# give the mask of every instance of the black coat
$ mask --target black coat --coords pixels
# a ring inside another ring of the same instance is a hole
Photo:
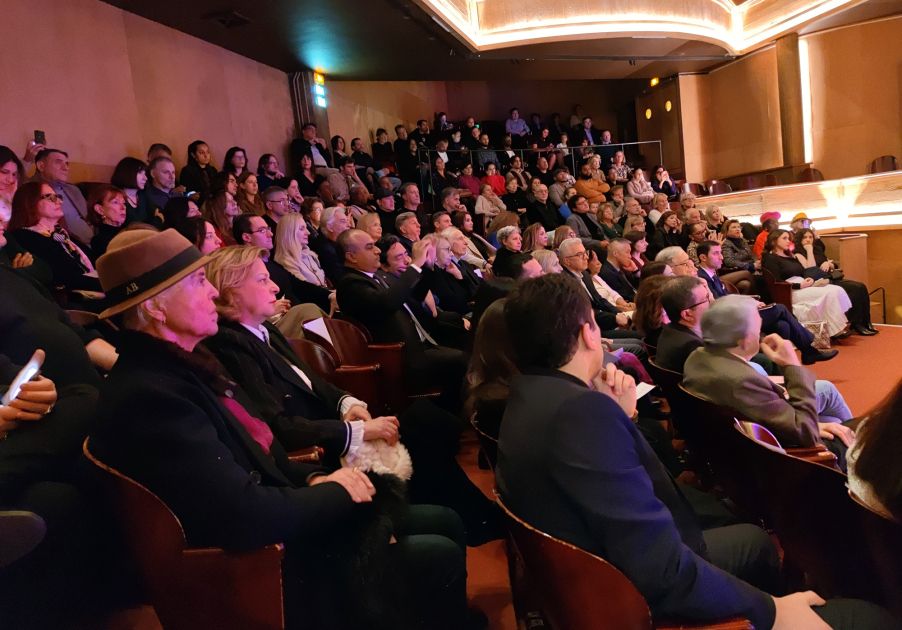
[[[279,295],[290,300],[293,305],[308,303],[314,303],[327,313],[330,311],[329,290],[325,288],[300,279],[293,275],[281,265],[270,258],[265,264],[271,280],[278,285],[280,291]]]
[[[528,204],[526,216],[529,223],[541,223],[546,231],[551,231],[564,224],[564,220],[555,206],[551,202],[542,203],[538,199]]]
[[[323,235],[311,244],[311,249],[319,256],[320,264],[326,277],[331,283],[333,287],[337,287],[339,280],[344,272],[343,258],[336,244]]]
[[[323,447],[332,460],[344,455],[350,443],[350,426],[340,419],[340,403],[348,394],[319,377],[315,371],[300,360],[279,330],[268,322],[263,324],[269,333],[271,348],[239,323],[221,319],[218,334],[203,341],[225,367],[230,375],[248,395],[285,449],[294,450],[317,445]],[[313,388],[308,387],[288,363],[298,367],[310,380]]]
[[[496,478],[500,495],[512,510],[540,529],[606,559],[623,572],[644,596],[654,616],[710,620],[738,616],[750,619],[756,627],[770,628],[776,611],[771,597],[710,564],[706,559],[706,546],[695,517],[687,501],[635,425],[609,396],[593,391],[576,378],[554,370],[514,377],[500,432]]]
[[[583,272],[579,277],[574,276],[573,272],[566,270],[564,272],[576,280],[581,282],[588,292],[597,323],[604,330],[612,330],[617,328],[616,315],[621,311],[598,293],[588,271]]]
[[[657,349],[654,362],[661,367],[675,372],[682,373],[686,359],[697,348],[703,345],[702,339],[689,329],[681,324],[672,322],[663,327],[657,340]]]
[[[327,483],[306,487],[308,476],[322,470],[319,466],[289,462],[278,439],[274,440],[268,456],[220,401],[220,395],[234,397],[253,417],[262,417],[238,385],[227,385],[208,375],[221,367],[209,351],[196,349],[190,355],[173,344],[139,333],[128,332],[122,335],[119,358],[102,389],[98,430],[91,437],[92,450],[99,459],[128,475],[158,495],[180,520],[190,546],[215,546],[236,550],[257,548],[274,543],[318,536],[352,517],[355,504],[339,484]]]
[[[468,277],[459,280],[448,272],[442,269],[437,269],[431,274],[430,285],[437,306],[446,311],[452,311],[464,315],[472,311],[472,300],[475,294],[476,286]]]
[[[614,267],[609,261],[605,260],[600,271],[600,277],[607,284],[625,300],[632,303],[635,300],[636,290],[626,273],[620,269]]]

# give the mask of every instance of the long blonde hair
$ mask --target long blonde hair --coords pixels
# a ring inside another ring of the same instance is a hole
[[[302,225],[306,229],[306,223],[303,216],[295,213],[283,215],[277,225],[276,232],[276,252],[274,258],[275,262],[284,267],[287,271],[300,280],[321,286],[325,286],[325,277],[316,253],[300,243],[297,234],[298,227]],[[301,263],[305,259],[310,262],[309,266]]]

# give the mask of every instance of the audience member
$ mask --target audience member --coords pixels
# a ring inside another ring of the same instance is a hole
[[[609,185],[592,177],[590,161],[585,161],[580,166],[579,174],[574,185],[577,191],[580,195],[586,197],[591,202],[602,202],[606,200],[605,194],[610,190]]]
[[[495,256],[496,248],[484,238],[474,232],[474,224],[472,216],[466,212],[460,211],[452,214],[452,225],[461,231],[466,239],[467,245],[467,252],[462,258],[475,267],[484,271],[490,267],[489,261]]]
[[[706,239],[697,245],[696,250],[698,261],[698,275],[707,282],[713,294],[718,297],[725,295],[728,291],[723,283],[728,282],[735,286],[740,293],[751,294],[754,284],[754,278],[747,270],[741,270],[720,274],[723,264],[722,246],[720,242]]]
[[[248,159],[246,150],[237,146],[233,146],[226,151],[223,163],[222,171],[233,174],[237,180],[248,171]]]
[[[146,211],[144,221],[158,220],[161,225],[163,221],[162,210],[170,198],[177,195],[174,190],[176,184],[175,167],[172,159],[162,156],[154,159],[150,164],[148,168],[150,179],[142,192],[145,199]]]
[[[618,308],[621,312],[625,312],[629,316],[635,307],[635,304],[625,299],[601,277],[603,263],[593,250],[587,250],[588,256],[587,270],[595,288],[600,296]]]
[[[635,168],[631,174],[629,182],[626,185],[627,194],[633,198],[638,200],[640,204],[650,207],[655,194],[650,183],[645,178],[644,171],[640,168]]]
[[[332,190],[333,194],[333,198],[337,201],[348,202],[350,199],[350,193],[351,189],[358,186],[366,190],[366,186],[361,180],[356,172],[354,160],[349,156],[336,158],[336,165],[337,171],[329,175],[327,179]]]
[[[528,204],[527,209],[526,218],[529,223],[540,223],[547,231],[552,231],[564,223],[563,219],[558,211],[556,206],[549,200],[549,192],[546,184],[539,182],[534,193],[534,199]]]
[[[222,241],[217,235],[215,227],[209,222],[200,217],[186,218],[182,223],[173,226],[179,233],[193,244],[202,254],[206,255],[211,253],[222,246]]]
[[[529,253],[539,249],[545,249],[548,245],[548,237],[547,232],[541,223],[531,223],[522,234],[522,251]]]
[[[752,249],[757,259],[761,260],[763,255],[768,237],[771,232],[779,228],[780,212],[764,212],[759,218],[761,229],[754,241]]]
[[[623,238],[630,243],[630,255],[632,262],[638,271],[637,275],[641,275],[642,269],[650,262],[646,255],[649,245],[645,232],[639,231],[631,231],[624,234]]]
[[[90,242],[94,232],[88,222],[88,211],[85,198],[80,190],[68,181],[69,177],[69,160],[68,153],[58,149],[44,148],[35,157],[35,172],[31,181],[44,183],[51,188],[51,192],[55,193],[60,198],[63,223],[68,234],[81,245],[86,247]]]
[[[278,282],[279,273],[269,273],[280,287],[284,296],[294,304],[314,303],[327,313],[334,311],[336,303],[335,292],[329,289],[326,277],[317,255],[309,246],[309,233],[306,223],[300,215],[292,214],[284,216],[276,228],[276,244],[275,253],[273,257],[274,263],[282,267],[295,280]]]
[[[421,228],[420,224],[415,213],[411,212],[401,212],[395,219],[395,229],[400,241],[409,254],[412,254],[412,248],[414,243],[420,240]]]
[[[670,211],[665,211],[660,218],[651,237],[651,242],[649,248],[649,256],[653,258],[662,250],[668,247],[681,246],[681,229],[679,217],[676,212]]]
[[[679,193],[677,187],[667,171],[663,166],[659,165],[655,167],[654,174],[651,184],[654,191],[665,196],[665,201],[677,201],[679,197]]]
[[[273,232],[275,233],[278,224],[282,218],[291,212],[290,199],[288,193],[283,187],[272,185],[266,188],[262,196],[263,205],[265,209],[264,220]]]
[[[193,193],[198,194],[197,203],[202,204],[210,196],[214,179],[217,174],[217,170],[212,164],[212,157],[208,144],[202,140],[195,140],[187,148],[187,163],[182,169],[179,175],[178,183],[185,188],[189,196]]]
[[[264,153],[259,159],[256,173],[258,181],[259,190],[265,193],[266,190],[272,186],[286,187],[289,183],[282,171],[281,171],[278,158],[273,154],[269,153]]]
[[[377,212],[371,212],[362,216],[358,219],[355,227],[367,233],[376,241],[382,238],[383,232],[380,216]]]
[[[248,213],[263,217],[266,213],[266,207],[260,195],[260,190],[256,174],[246,169],[242,174],[238,176],[238,185],[239,191],[236,199],[242,213]]]
[[[661,297],[664,289],[673,278],[668,275],[656,274],[644,278],[640,285],[635,298],[635,309],[632,316],[634,326],[641,335],[644,343],[652,348],[656,354],[660,336],[664,327],[670,321],[661,304]],[[654,265],[665,266],[661,263],[652,262],[645,269],[653,268]],[[658,361],[657,356],[653,360]]]
[[[126,224],[137,222],[144,222],[148,219],[146,206],[147,200],[142,193],[148,181],[147,164],[137,158],[125,157],[117,164],[111,177],[110,184],[124,191],[126,204]]]
[[[636,291],[638,284],[638,270],[631,256],[632,246],[628,240],[621,238],[610,242],[607,248],[607,256],[601,268],[601,278],[626,301],[631,303],[635,301]]]
[[[102,184],[93,188],[86,204],[89,211],[88,220],[95,230],[95,234],[90,243],[90,254],[93,263],[101,255],[105,252],[109,243],[122,228],[126,219],[126,208],[125,195],[123,191],[111,185]]]
[[[290,151],[293,164],[297,165],[301,164],[302,156],[306,155],[311,159],[311,164],[318,168],[326,168],[331,166],[333,160],[327,148],[326,140],[321,137],[317,136],[317,127],[315,123],[307,122],[301,126],[301,137],[293,140],[290,146]],[[299,171],[298,175],[299,177],[303,174]]]
[[[314,163],[313,159],[308,153],[303,153],[300,157],[298,163],[298,171],[296,179],[298,183],[299,192],[304,197],[317,196],[321,184],[325,181],[325,177],[317,174],[317,167]]]
[[[214,226],[217,236],[221,242],[227,245],[236,244],[232,234],[232,225],[236,216],[241,213],[232,193],[224,189],[213,194],[204,205],[202,212],[203,217]]]
[[[486,223],[490,223],[493,218],[502,212],[506,211],[505,205],[495,192],[490,184],[482,184],[479,195],[476,200],[475,205],[475,214],[483,216]]]
[[[752,273],[760,269],[760,262],[755,256],[742,234],[742,226],[740,222],[734,219],[727,219],[723,224],[721,231],[724,237],[722,244],[722,249],[724,260],[724,268],[731,270],[743,269]]]
[[[350,222],[344,207],[333,206],[323,209],[322,214],[320,232],[322,237],[309,244],[311,248],[318,255],[321,266],[327,278],[333,287],[337,287],[340,278],[344,272],[344,266],[343,257],[338,248],[337,242],[339,235],[350,228]]]
[[[10,204],[19,184],[23,182],[25,176],[24,167],[22,163],[14,152],[6,146],[0,145],[0,199]]]
[[[648,219],[646,211],[641,206],[637,200],[627,196],[624,199],[624,212],[619,222],[623,227],[624,233],[631,231],[636,228],[627,223],[631,219],[642,219],[642,230],[648,234],[652,234],[655,228],[654,224]]]

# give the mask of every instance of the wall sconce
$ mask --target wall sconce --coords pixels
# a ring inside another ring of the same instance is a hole
[[[670,112],[672,108],[672,102],[669,100],[668,99],[665,103],[665,110],[668,112]]]

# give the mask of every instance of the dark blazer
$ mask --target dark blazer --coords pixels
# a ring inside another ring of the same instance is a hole
[[[578,379],[554,370],[541,373],[517,375],[513,380],[500,431],[496,479],[501,496],[511,509],[540,529],[608,560],[628,577],[647,600],[654,616],[710,621],[733,616],[747,617],[758,628],[771,628],[776,613],[772,597],[707,562],[706,547],[695,516],[679,489],[637,428],[609,397],[591,390]]]
[[[119,358],[102,389],[98,429],[91,437],[91,448],[98,458],[147,487],[166,503],[183,525],[190,546],[218,546],[228,549],[251,549],[279,542],[314,537],[352,516],[354,505],[346,491],[334,482],[309,487],[304,484],[310,475],[323,470],[318,466],[289,462],[277,437],[268,456],[232,415],[202,375],[196,363],[217,361],[205,350],[188,354],[171,344],[141,333],[127,332],[122,335]],[[237,384],[222,393],[234,397],[253,417],[262,417]]]
[[[322,269],[327,278],[331,283],[333,287],[337,287],[340,278],[344,272],[344,266],[343,259],[335,243],[323,235],[310,245],[311,249],[318,255]]]
[[[616,315],[619,311],[616,307],[599,295],[587,270],[577,278],[570,270],[564,270],[564,273],[568,274],[576,280],[581,281],[583,285],[588,291],[597,324],[604,330],[612,330],[617,328]]]
[[[93,276],[87,276],[84,269],[80,263],[66,253],[62,244],[56,241],[52,236],[48,237],[28,229],[20,228],[11,233],[19,244],[36,258],[46,263],[52,273],[54,286],[61,286],[70,291],[77,290],[102,291],[99,279]],[[90,248],[84,248],[84,253],[90,257]]]
[[[459,280],[448,272],[442,269],[437,269],[431,274],[429,286],[433,293],[437,306],[446,311],[452,311],[464,315],[472,311],[471,305],[477,286],[462,272],[463,279]]]
[[[348,394],[319,377],[315,371],[300,360],[277,328],[267,322],[263,324],[270,336],[270,347],[239,323],[220,318],[218,333],[203,342],[212,351],[239,385],[248,395],[285,448],[292,450],[318,445],[324,448],[328,454],[336,458],[345,454],[350,444],[350,425],[340,420],[340,403]],[[297,366],[311,381],[313,388],[308,387],[289,364]]]
[[[293,305],[305,303],[314,303],[327,313],[330,311],[329,290],[323,287],[307,282],[296,277],[289,272],[281,265],[270,258],[265,264],[271,280],[279,287],[281,296],[290,300]]]
[[[302,155],[312,155],[312,144],[316,144],[318,150],[329,166],[333,165],[331,153],[324,144],[316,143],[311,143],[302,137],[293,139],[290,145],[291,164],[298,165]]]
[[[697,272],[698,277],[702,279],[707,283],[708,287],[715,299],[728,295],[729,293],[724,284],[716,274],[713,278],[703,269],[699,268]]]
[[[679,323],[672,322],[663,327],[657,340],[657,352],[655,358],[655,363],[664,368],[675,372],[682,373],[687,358],[695,349],[703,345],[703,341],[693,331]]]
[[[211,164],[203,167],[196,163],[187,163],[182,169],[179,175],[179,184],[185,187],[187,193],[193,191],[199,193],[198,205],[200,205],[210,196],[212,184],[214,179],[218,173],[217,169]],[[259,190],[262,192],[266,189],[265,182],[261,181]]]
[[[609,261],[605,260],[602,265],[600,276],[612,289],[621,295],[621,297],[629,302],[635,302],[636,289],[631,282],[627,274],[620,269],[614,267]]]
[[[526,216],[528,223],[541,223],[546,231],[551,231],[564,224],[564,220],[558,211],[558,208],[549,202],[543,203],[536,199],[528,204]]]

